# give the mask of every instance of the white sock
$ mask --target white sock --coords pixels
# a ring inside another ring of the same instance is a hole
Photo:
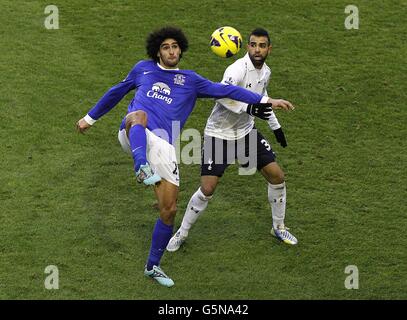
[[[279,224],[284,224],[286,204],[286,186],[284,182],[280,184],[268,184],[268,197],[272,212],[273,226],[275,229]]]
[[[180,229],[181,235],[185,237],[188,236],[188,233],[192,226],[196,221],[200,215],[206,208],[210,199],[212,198],[212,196],[206,197],[202,192],[199,187],[198,189],[191,198],[189,202],[183,218],[182,223]]]

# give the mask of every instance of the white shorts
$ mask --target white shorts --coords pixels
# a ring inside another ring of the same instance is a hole
[[[147,146],[147,159],[153,171],[160,175],[160,177],[177,186],[179,186],[179,171],[177,162],[176,153],[174,146],[147,129],[146,128]],[[132,155],[130,145],[125,129],[123,129],[118,132],[118,139],[122,147],[123,151],[131,155]]]

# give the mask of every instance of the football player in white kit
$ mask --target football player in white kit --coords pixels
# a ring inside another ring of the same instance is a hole
[[[167,246],[167,251],[177,251],[185,241],[192,226],[204,211],[213,195],[220,178],[228,166],[237,159],[243,167],[247,166],[247,154],[249,154],[249,170],[254,150],[254,166],[264,176],[268,183],[268,198],[272,213],[272,223],[271,234],[287,244],[294,245],[298,242],[295,236],[290,233],[284,223],[286,203],[286,187],[284,177],[284,173],[275,160],[275,155],[269,143],[255,128],[254,117],[250,115],[248,111],[243,111],[246,104],[231,99],[219,99],[216,103],[206,124],[201,169],[201,185],[191,198],[188,204],[181,226],[170,240]],[[240,86],[257,93],[267,96],[267,88],[271,73],[270,68],[266,65],[265,61],[272,48],[268,32],[260,27],[251,32],[247,47],[247,54],[242,58],[236,61],[226,69],[222,82]],[[277,140],[283,147],[287,146],[285,136],[274,112],[267,122],[275,135]]]

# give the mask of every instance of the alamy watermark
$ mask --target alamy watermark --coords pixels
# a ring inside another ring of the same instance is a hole
[[[355,265],[347,265],[345,269],[345,274],[349,274],[346,278],[344,284],[346,289],[359,289],[359,271],[357,266]]]
[[[254,128],[248,133],[242,130],[237,130],[235,133],[239,139],[226,140],[210,136],[202,136],[199,131],[193,128],[184,129],[181,135],[180,130],[181,126],[179,121],[173,121],[171,133],[172,141],[170,141],[169,133],[162,129],[151,130],[151,133],[174,146],[177,160],[178,163],[189,164],[198,164],[207,165],[207,170],[211,171],[214,165],[220,164],[227,165],[239,163],[238,175],[254,175],[257,169],[258,149],[258,144],[260,144],[269,152],[273,152],[269,143],[265,138],[258,138],[258,131]],[[154,155],[166,152],[172,153],[171,148],[163,148],[163,143],[153,143],[149,146],[147,155],[150,163],[157,166],[164,158],[171,159],[170,153],[165,157],[157,157]],[[119,138],[124,150],[127,147],[123,145],[123,140]],[[188,142],[186,144],[181,147],[182,142]]]
[[[50,30],[51,29],[59,29],[59,11],[57,6],[55,5],[47,5],[44,10],[44,14],[45,14],[49,15],[45,18],[44,23],[45,28]]]
[[[45,268],[44,273],[49,275],[47,276],[46,277],[44,283],[45,288],[49,290],[55,289],[59,289],[59,271],[56,265],[49,265]]]
[[[357,6],[353,5],[349,5],[345,7],[345,13],[348,14],[349,14],[346,18],[344,23],[345,27],[347,30],[354,29],[359,29],[359,10]]]

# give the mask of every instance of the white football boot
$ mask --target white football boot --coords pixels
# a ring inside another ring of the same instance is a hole
[[[271,230],[271,234],[283,242],[287,244],[294,245],[296,245],[298,242],[297,238],[288,231],[289,229],[282,224],[282,225],[278,225],[278,226],[275,230],[274,226]]]
[[[187,237],[187,235],[181,235],[181,233],[179,229],[172,237],[167,245],[166,250],[170,252],[174,252],[178,250],[185,241]]]

